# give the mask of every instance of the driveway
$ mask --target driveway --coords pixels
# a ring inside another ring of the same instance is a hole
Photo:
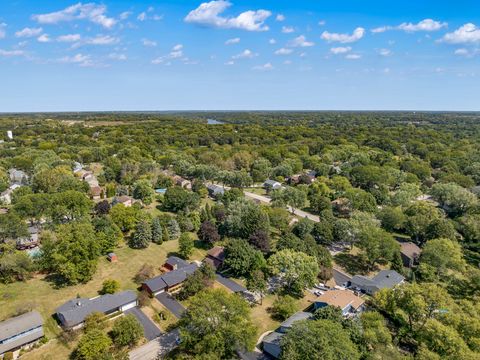
[[[173,314],[178,318],[181,318],[183,314],[185,311],[185,309],[182,304],[181,304],[176,300],[169,294],[165,292],[164,292],[157,295],[156,294],[156,299],[164,306]]]
[[[233,292],[236,293],[247,291],[247,289],[234,281],[225,277],[217,272],[216,276],[216,280],[224,286],[226,287]]]
[[[352,277],[348,274],[342,271],[335,268],[333,268],[333,277],[335,281],[335,283],[339,286],[346,286],[347,283],[351,281]]]
[[[157,359],[159,354],[162,358],[171,351],[178,346],[176,341],[179,336],[179,330],[175,329],[168,333],[163,334],[158,338],[147,343],[140,347],[133,350],[129,353],[129,360],[153,360]]]
[[[126,314],[133,314],[141,324],[143,326],[145,338],[150,341],[160,336],[161,335],[161,331],[160,330],[153,321],[144,314],[137,306],[133,308],[125,311]]]

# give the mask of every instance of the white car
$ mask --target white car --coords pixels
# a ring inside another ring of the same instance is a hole
[[[314,291],[314,293],[316,296],[320,296],[324,294],[324,292],[319,290],[315,290],[317,291]]]

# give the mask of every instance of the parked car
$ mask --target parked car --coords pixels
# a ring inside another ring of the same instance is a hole
[[[324,292],[319,290],[315,290],[317,291],[314,291],[314,293],[316,296],[320,296],[324,294]]]
[[[319,284],[315,284],[314,286],[315,288],[320,290],[327,291],[328,289],[324,284],[320,283]]]

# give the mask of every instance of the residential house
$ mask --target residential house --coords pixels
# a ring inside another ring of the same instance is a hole
[[[29,348],[37,343],[44,336],[43,325],[43,317],[36,311],[32,311],[0,322],[0,356],[8,352],[15,352],[19,350]]]
[[[300,311],[294,314],[283,322],[280,327],[263,338],[262,343],[263,347],[263,351],[272,357],[276,359],[280,358],[281,348],[280,344],[282,338],[288,330],[292,327],[295,322],[303,320],[307,320],[312,318],[312,313]]]
[[[188,276],[192,275],[199,266],[195,263],[189,263],[175,256],[170,256],[162,267],[168,271],[163,274],[145,281],[142,285],[142,289],[146,290],[151,295],[155,296],[166,291],[170,293],[173,293],[180,290],[182,283],[186,280]]]
[[[401,249],[400,251],[404,266],[410,268],[417,264],[421,253],[421,248],[412,242],[401,242],[400,245]]]
[[[112,206],[116,205],[117,204],[122,204],[127,207],[128,207],[132,206],[134,201],[132,197],[125,195],[121,195],[123,196],[116,196],[112,201]]]
[[[341,309],[344,316],[351,316],[359,313],[363,311],[365,301],[360,297],[356,295],[350,290],[330,290],[321,295],[315,300],[314,305],[315,309],[322,308],[328,306],[332,306],[337,307]]]
[[[281,188],[282,187],[281,183],[273,180],[272,180],[269,179],[264,182],[263,187],[267,190],[277,190]]]
[[[11,169],[10,168],[9,173],[10,182],[14,184],[26,184],[28,181],[28,176],[24,171],[15,169]]]
[[[224,187],[219,185],[213,184],[208,184],[207,187],[208,192],[209,196],[213,198],[218,198],[216,197],[220,196],[224,195],[225,191]]]
[[[192,189],[192,185],[191,181],[188,180],[181,177],[177,175],[173,177],[173,180],[176,185],[186,189],[190,190]]]
[[[100,186],[91,186],[90,189],[90,197],[94,200],[99,200],[102,198],[103,190]]]
[[[10,187],[0,194],[0,202],[7,205],[11,204],[11,198],[14,191],[23,186],[20,184],[15,183],[10,186]]]
[[[39,241],[39,231],[38,227],[34,226],[30,226],[28,229],[30,235],[24,238],[20,238],[16,240],[16,248],[19,250],[23,250],[32,249],[38,246],[40,242]]]
[[[128,290],[113,294],[108,294],[96,297],[90,299],[86,298],[78,298],[70,300],[56,309],[56,315],[62,326],[63,327],[69,329],[77,329],[82,327],[87,316],[95,312],[101,313],[105,315],[109,315],[117,312],[121,313],[138,305],[136,291]]]
[[[206,263],[210,264],[213,268],[218,269],[222,266],[225,259],[225,256],[224,247],[219,246],[215,246],[207,252],[207,256],[204,261]]]
[[[364,277],[366,276],[357,275],[353,276],[350,282],[350,286],[353,288],[358,289],[370,295],[374,294],[378,291],[385,288],[393,288],[398,285],[403,283],[405,279],[402,275],[393,270],[382,270],[372,278]]]

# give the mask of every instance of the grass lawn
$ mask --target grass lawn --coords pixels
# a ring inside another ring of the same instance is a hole
[[[264,195],[264,196],[268,195],[266,190],[264,188],[260,187],[253,187],[249,188],[244,188],[243,190],[259,195]]]
[[[178,241],[172,240],[161,245],[151,244],[147,249],[137,250],[124,246],[115,251],[119,259],[117,263],[111,263],[103,257],[99,261],[97,270],[92,280],[88,283],[56,289],[51,282],[46,281],[44,275],[39,275],[25,282],[21,282],[5,285],[0,285],[0,319],[7,319],[23,309],[36,309],[41,313],[45,321],[45,331],[48,339],[53,339],[62,332],[52,316],[56,308],[65,302],[79,295],[83,297],[96,297],[105,279],[114,279],[119,281],[122,290],[138,288],[132,279],[144,263],[153,265],[159,273],[159,268],[165,261],[168,255],[178,250]],[[54,359],[65,359],[70,351],[64,345],[55,341],[51,341],[39,349],[32,351],[32,354],[38,354],[31,359],[50,359],[47,354],[55,354]],[[202,250],[196,250],[193,258],[202,256]],[[54,348],[55,350],[46,351],[50,348]],[[42,357],[44,352],[46,357]]]

